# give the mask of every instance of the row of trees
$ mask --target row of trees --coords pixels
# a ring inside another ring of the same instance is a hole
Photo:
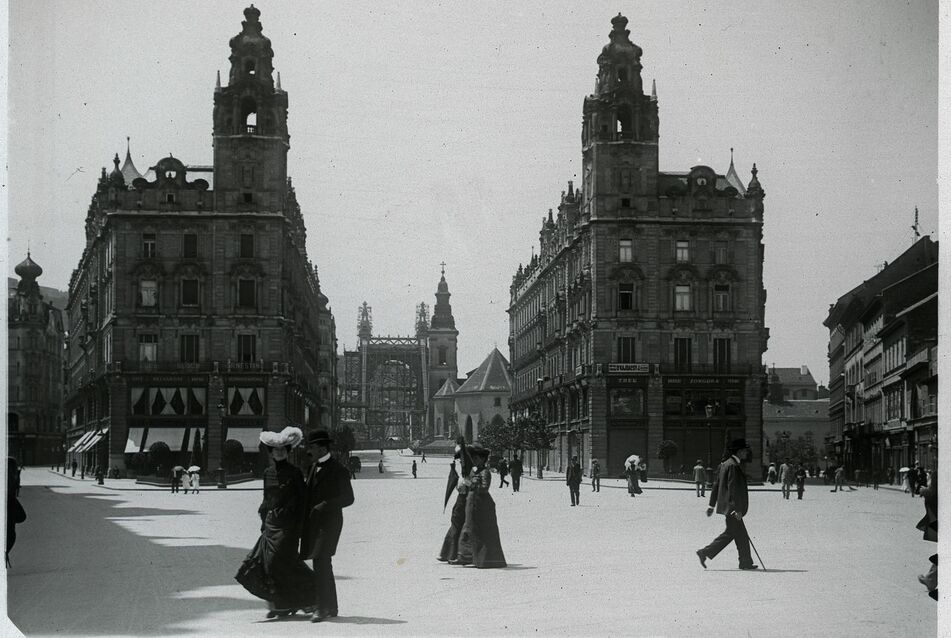
[[[543,450],[549,450],[557,435],[555,431],[549,429],[544,419],[537,413],[533,413],[527,416],[522,416],[504,421],[500,420],[481,425],[479,431],[479,440],[485,447],[498,452],[500,456],[506,451]],[[542,462],[538,463],[537,476],[542,478]]]

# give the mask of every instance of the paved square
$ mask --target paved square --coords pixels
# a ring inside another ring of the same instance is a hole
[[[783,500],[778,490],[752,492],[747,527],[769,571],[739,572],[732,545],[703,570],[693,552],[721,532],[722,517],[705,517],[705,503],[686,484],[651,480],[642,496],[630,499],[618,480],[606,479],[599,494],[582,485],[580,507],[571,507],[564,481],[524,479],[520,494],[492,485],[508,569],[486,570],[445,565],[435,560],[450,518],[441,508],[449,460],[430,457],[413,480],[409,470],[411,459],[387,451],[385,474],[378,474],[375,453],[361,453],[365,467],[353,484],[357,502],[345,511],[344,530],[335,563],[341,617],[317,626],[298,618],[265,622],[265,604],[246,593],[232,577],[257,536],[260,481],[220,491],[209,485],[197,496],[140,488],[127,480],[107,481],[105,488],[32,467],[24,471],[21,498],[30,518],[19,529],[8,577],[8,615],[27,635],[146,636],[478,635],[775,636],[926,636],[937,634],[937,607],[916,580],[937,546],[923,541],[913,526],[923,513],[922,500],[894,490],[864,488],[834,495],[822,486],[808,486],[804,501]]]

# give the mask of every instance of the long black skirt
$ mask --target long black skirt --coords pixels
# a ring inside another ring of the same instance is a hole
[[[272,609],[303,609],[314,605],[316,600],[316,584],[314,572],[304,561],[299,558],[297,536],[279,527],[267,523],[260,537],[243,562],[234,578],[252,594],[268,602]]]
[[[466,517],[466,509],[467,493],[458,493],[457,498],[451,512],[451,523],[449,529],[446,533],[438,559],[445,562],[455,560],[458,555],[459,541]]]
[[[507,566],[501,545],[494,500],[488,492],[469,493],[466,505],[466,522],[459,542],[458,561],[467,564],[471,563],[479,568],[499,568]]]

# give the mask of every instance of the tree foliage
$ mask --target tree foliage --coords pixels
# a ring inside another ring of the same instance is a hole
[[[514,425],[515,435],[515,442],[514,449],[527,450],[549,450],[557,436],[556,432],[548,427],[544,418],[538,412],[534,412],[529,415],[516,418]]]
[[[225,469],[232,472],[240,470],[244,462],[244,448],[241,442],[233,439],[229,439],[225,441],[223,449],[223,457],[222,461]]]
[[[349,452],[355,448],[356,444],[356,438],[353,428],[348,425],[343,425],[334,431],[333,436],[335,448],[344,457],[348,456]]]
[[[781,432],[767,444],[767,455],[769,462],[780,463],[787,457],[792,464],[801,463],[808,465],[818,464],[819,454],[813,439],[812,432],[807,432],[802,436],[793,439],[790,432]]]
[[[162,441],[157,441],[150,446],[148,452],[148,461],[150,468],[159,471],[166,469],[170,466],[171,451],[168,445]]]
[[[663,461],[664,471],[669,473],[669,467],[670,459],[676,456],[679,448],[676,442],[671,440],[664,440],[660,443],[657,454],[657,457]]]

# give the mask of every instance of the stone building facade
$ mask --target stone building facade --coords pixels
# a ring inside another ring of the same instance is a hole
[[[574,454],[586,465],[595,457],[611,476],[622,472],[624,459],[633,452],[654,460],[662,440],[673,440],[678,448],[672,467],[710,456],[718,460],[726,437],[747,437],[759,464],[764,380],[761,358],[769,335],[763,321],[766,295],[763,285],[763,190],[752,167],[752,180],[744,187],[732,163],[725,176],[704,165],[682,172],[659,171],[659,120],[656,90],[646,95],[641,76],[641,48],[630,41],[626,17],[614,17],[610,40],[599,55],[596,91],[584,99],[582,137],[582,188],[569,182],[557,209],[542,220],[539,253],[516,272],[510,290],[510,355],[513,371],[513,413],[540,412],[559,433],[548,466],[560,470]]]
[[[8,412],[7,453],[23,465],[62,463],[63,455],[62,380],[62,359],[64,343],[63,319],[61,311],[44,298],[37,281],[43,270],[29,255],[14,268],[19,280],[8,296],[8,383],[7,406]]]
[[[262,34],[259,9],[246,8],[241,32],[232,39],[228,83],[214,88],[213,130],[214,166],[194,168],[171,156],[161,159],[141,177],[128,156],[121,170],[117,154],[112,172],[103,169],[86,218],[86,247],[69,284],[66,412],[70,420],[70,447],[81,438],[96,439],[100,451],[93,464],[125,469],[131,455],[160,440],[168,444],[178,462],[186,463],[199,435],[207,470],[219,468],[225,439],[239,440],[247,452],[256,452],[261,429],[334,427],[336,406],[335,324],[315,268],[307,255],[305,222],[286,168],[289,143],[287,120],[288,95],[273,70],[271,41]]]
[[[830,399],[829,416],[831,433],[826,437],[826,453],[831,460],[845,465],[848,471],[908,467],[918,461],[930,469],[936,469],[938,444],[937,434],[938,244],[925,236],[874,275],[839,298],[830,308],[824,324],[829,330]]]

